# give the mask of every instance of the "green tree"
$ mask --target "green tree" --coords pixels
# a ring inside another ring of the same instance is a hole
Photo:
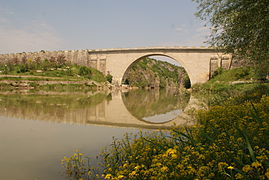
[[[207,21],[210,26],[212,26],[210,38],[208,42],[212,45],[224,49],[227,53],[231,53],[241,59],[250,60],[256,67],[257,73],[261,76],[268,76],[269,68],[269,0],[192,0],[198,4],[198,10],[197,15],[203,20]]]

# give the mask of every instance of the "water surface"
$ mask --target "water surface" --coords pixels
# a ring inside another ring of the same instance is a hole
[[[10,94],[0,95],[0,157],[1,161],[0,166],[0,179],[55,179],[67,179],[63,174],[63,170],[60,164],[60,160],[65,156],[69,156],[77,149],[93,157],[95,157],[103,148],[111,143],[113,137],[121,138],[126,133],[135,133],[143,129],[150,129],[154,130],[168,127],[176,117],[182,113],[187,105],[189,97],[186,96],[182,97],[177,92],[159,91],[134,91],[126,93],[112,92],[99,92],[84,94],[29,94],[25,95],[19,94]]]

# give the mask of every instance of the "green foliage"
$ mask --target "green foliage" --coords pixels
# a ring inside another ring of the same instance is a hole
[[[249,67],[241,67],[243,68],[238,68],[224,71],[207,82],[203,84],[197,84],[192,87],[192,93],[195,97],[204,102],[209,106],[216,105],[220,105],[228,99],[234,98],[238,100],[246,100],[251,97],[254,93],[258,95],[254,97],[261,97],[262,93],[263,94],[269,95],[269,84],[254,83],[244,84],[232,84],[232,81],[242,81],[254,79],[255,77],[254,69]]]
[[[183,85],[187,85],[183,87],[190,87],[190,82],[187,74],[184,69],[184,68],[173,65],[169,63],[160,61],[150,58],[146,57],[141,59],[133,64],[131,66],[127,71],[124,76],[123,81],[124,84],[127,84],[131,86],[136,86],[141,88],[152,87],[157,87],[163,88],[171,86],[178,86],[182,83]]]
[[[213,78],[217,76],[218,75],[222,74],[224,70],[223,68],[219,68],[215,71],[214,71],[211,78]]]
[[[106,80],[106,78],[103,73],[97,70],[98,69],[91,68],[92,75],[91,79],[97,82],[105,82]]]
[[[65,168],[65,173],[69,176],[76,178],[74,179],[79,179],[85,176],[90,176],[91,174],[91,170],[89,167],[89,161],[86,159],[85,159],[82,157],[84,154],[77,151],[77,152],[72,155],[73,156],[68,157],[64,157],[64,160],[63,158],[62,163]]]
[[[219,81],[226,82],[228,82],[240,80],[247,80],[256,79],[255,76],[255,72],[254,68],[250,67],[239,67],[241,68],[236,68],[229,70],[225,70],[221,68],[217,69],[214,73],[212,78],[208,83]]]
[[[269,37],[269,5],[268,0],[259,0],[257,1],[251,0],[192,0],[198,3],[198,10],[197,15],[204,20],[209,20],[212,29],[209,43],[214,46],[224,49],[227,53],[231,53],[240,58],[238,59],[250,60],[255,64],[258,76],[266,77],[269,72],[269,43],[268,45]]]
[[[184,88],[188,89],[191,88],[191,83],[188,75],[186,74],[184,74],[183,79],[183,84]]]
[[[110,83],[112,83],[113,77],[112,75],[108,74],[106,76],[106,80]]]
[[[90,69],[89,68],[85,66],[81,66],[80,68],[79,66],[79,73],[77,73],[81,76],[84,76],[89,78],[90,79],[91,78],[91,74],[92,74]]]

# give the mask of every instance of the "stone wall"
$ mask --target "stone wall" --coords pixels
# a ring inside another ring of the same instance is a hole
[[[21,62],[24,60],[26,60],[30,61],[38,59],[38,58],[42,60],[47,59],[49,59],[53,57],[56,58],[60,56],[64,56],[66,60],[72,63],[82,65],[88,66],[96,69],[100,71],[105,74],[106,72],[106,57],[101,57],[93,56],[89,54],[88,50],[79,50],[59,51],[43,51],[43,50],[39,52],[29,52],[6,54],[0,54],[0,62],[2,63],[18,61]]]
[[[208,76],[212,77],[213,73],[219,68],[222,68],[227,70],[232,68],[233,64],[232,63],[232,59],[231,55],[224,55],[220,56],[215,56],[211,57],[210,62],[210,75]]]

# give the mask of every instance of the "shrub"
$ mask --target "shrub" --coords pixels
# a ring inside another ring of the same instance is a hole
[[[106,80],[110,83],[112,83],[113,76],[109,74],[106,75]],[[127,79],[126,78],[126,80],[127,80]]]
[[[187,74],[184,74],[183,80],[183,84],[184,88],[188,89],[191,88],[191,83],[189,78]]]
[[[211,77],[212,78],[216,77],[218,75],[222,74],[224,70],[223,68],[218,68],[218,69],[214,71]]]
[[[84,66],[81,66],[79,69],[79,73],[78,74],[82,76],[84,76],[90,78],[92,73],[90,69]]]

